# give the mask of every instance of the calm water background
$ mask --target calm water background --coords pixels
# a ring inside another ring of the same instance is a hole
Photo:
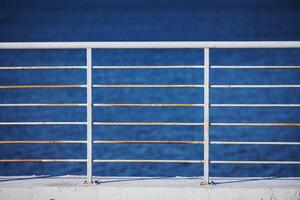
[[[181,0],[169,1],[125,1],[113,0],[108,2],[98,1],[2,1],[0,3],[0,41],[86,41],[191,40],[300,40],[300,4],[296,1],[207,1]],[[203,65],[203,50],[93,50],[93,65]],[[203,84],[203,69],[147,69],[115,70],[94,70],[93,79],[95,84]],[[203,89],[161,89],[157,88],[139,89],[132,88],[114,89],[98,89],[93,90],[94,103],[203,103]],[[94,159],[203,159],[203,145],[94,145]],[[97,140],[203,140],[203,127],[157,126],[95,126],[93,138]],[[155,108],[97,107],[93,109],[95,121],[143,121],[180,122],[203,122],[203,108]],[[211,50],[211,65],[300,65],[300,50],[268,49],[262,50],[257,49],[231,50]],[[211,145],[211,160],[300,160],[300,146],[224,145]],[[0,55],[0,66],[85,65],[85,52],[80,50],[53,50],[5,51],[1,50]],[[94,175],[151,176],[189,176],[202,175],[202,164],[112,164],[94,164]],[[211,84],[300,84],[300,70],[232,70],[212,69],[211,74]],[[300,103],[300,89],[282,89],[211,89],[211,103]],[[300,108],[211,108],[211,122],[300,122]],[[211,137],[212,141],[300,141],[300,127],[211,127]],[[0,103],[86,103],[86,93],[84,89],[0,89]],[[0,126],[0,140],[86,140],[85,126]],[[37,84],[85,84],[85,70],[28,70],[4,71],[0,71],[0,85]],[[56,107],[1,107],[0,112],[0,121],[86,121],[85,107],[60,108]],[[85,158],[86,145],[0,145],[0,159],[61,158]],[[300,167],[296,165],[211,165],[212,176],[300,176]],[[27,163],[25,164],[0,164],[0,175],[58,174],[85,174],[85,164],[71,163]]]

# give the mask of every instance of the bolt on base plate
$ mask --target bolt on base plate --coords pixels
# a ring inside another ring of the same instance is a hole
[[[90,182],[89,183],[86,179],[83,183],[84,184],[96,184],[97,185],[101,183],[97,180]]]
[[[216,184],[212,181],[208,181],[208,182],[203,180],[203,181],[200,182],[200,185],[205,185],[212,186]]]

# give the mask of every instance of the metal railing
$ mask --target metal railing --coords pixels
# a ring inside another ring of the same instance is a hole
[[[210,121],[210,107],[300,107],[300,104],[210,104],[210,88],[300,88],[300,85],[211,85],[209,78],[211,69],[300,69],[300,66],[210,66],[209,59],[210,59],[209,52],[210,48],[300,48],[300,42],[292,41],[282,41],[274,42],[53,42],[9,43],[0,43],[0,49],[86,49],[86,66],[32,66],[0,67],[0,70],[31,70],[42,69],[46,70],[65,69],[81,69],[86,70],[87,80],[86,85],[20,85],[0,86],[0,89],[35,88],[86,88],[87,94],[86,103],[67,103],[53,104],[43,103],[36,104],[32,103],[28,104],[0,104],[0,107],[23,106],[85,106],[87,111],[87,122],[0,122],[0,125],[84,125],[87,129],[87,141],[0,141],[0,144],[87,144],[87,159],[1,159],[0,163],[13,162],[86,162],[87,166],[87,174],[86,183],[93,183],[92,169],[93,163],[99,162],[104,163],[118,162],[142,163],[199,163],[204,165],[204,184],[210,184],[209,168],[210,163],[217,164],[295,164],[300,165],[300,161],[266,161],[210,160],[209,151],[210,144],[235,145],[300,145],[300,142],[266,142],[210,141],[210,126],[300,126],[300,123],[222,123]],[[204,49],[204,66],[93,66],[92,61],[92,49]],[[93,155],[92,148],[93,144],[196,144],[204,145],[204,160],[129,160],[121,159],[115,160],[93,159]],[[92,94],[93,88],[203,88],[204,92],[204,104],[163,104],[159,103],[145,104],[131,103],[105,104],[93,103]],[[204,85],[186,84],[177,85],[169,84],[154,85],[146,84],[93,84],[92,77],[92,71],[97,69],[184,69],[188,68],[204,69]],[[94,122],[92,111],[93,106],[148,107],[204,107],[204,121],[196,123],[170,122]],[[92,126],[105,125],[160,126],[204,126],[204,141],[151,141],[147,140],[143,141],[139,140],[93,140]]]

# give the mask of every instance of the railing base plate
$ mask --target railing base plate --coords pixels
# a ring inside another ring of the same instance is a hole
[[[205,185],[212,186],[216,184],[212,181],[204,181],[204,180],[200,182],[201,187],[202,186]]]

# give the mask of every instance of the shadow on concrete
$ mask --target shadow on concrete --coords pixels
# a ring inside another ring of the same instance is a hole
[[[148,181],[153,180],[170,179],[175,179],[175,177],[133,177],[123,178],[119,177],[121,178],[116,178],[115,180],[111,180],[113,178],[108,178],[106,179],[111,179],[106,181],[102,179],[105,179],[105,177],[102,178],[98,179],[94,182],[97,184],[113,183],[124,182],[141,181],[150,180]]]
[[[216,185],[228,184],[235,183],[241,183],[254,181],[258,181],[273,180],[300,180],[300,178],[296,177],[289,178],[275,177],[260,177],[250,178],[246,178],[240,177],[242,178],[236,178],[236,180],[232,179],[230,179],[227,177],[225,178],[221,179],[214,179],[213,181],[215,186]],[[220,181],[222,182],[219,182]]]
[[[55,177],[57,176],[49,175],[43,175],[39,176],[35,176],[21,177],[12,177],[10,178],[8,177],[4,179],[0,179],[0,182],[16,181],[25,180],[41,179]]]

